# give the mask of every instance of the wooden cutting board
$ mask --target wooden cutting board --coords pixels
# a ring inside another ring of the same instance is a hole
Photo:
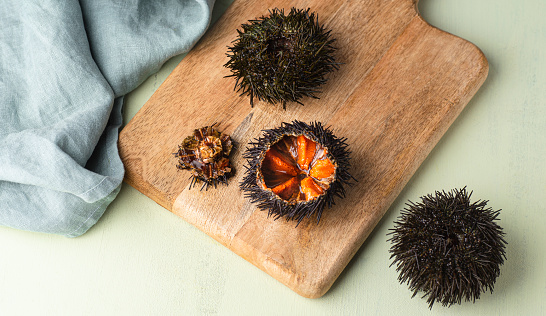
[[[313,298],[322,296],[331,286],[416,170],[484,81],[488,71],[488,63],[480,50],[470,43],[428,25],[418,14],[415,0],[352,0],[340,1],[236,0],[223,16],[176,68],[150,99],[121,132],[119,146],[121,156],[126,168],[125,181],[167,209],[178,215],[244,258],[303,296]],[[331,126],[338,137],[348,137],[353,166],[351,172],[359,183],[347,189],[347,197],[325,211],[319,224],[305,220],[295,229],[295,222],[274,221],[244,198],[238,186],[244,171],[242,154],[248,142],[261,135],[262,129],[275,127],[295,119],[309,122],[317,120]],[[236,29],[248,20],[267,14],[268,10],[276,7],[288,10],[293,6],[318,12],[320,22],[326,25],[337,40],[337,61],[342,62],[340,69],[331,75],[318,100],[304,99],[305,106],[289,103],[286,111],[280,107],[259,102],[251,109],[248,97],[240,97],[233,91],[234,79],[223,77],[231,73],[223,65],[227,60],[227,47],[237,36]],[[182,139],[197,128],[215,123],[238,144],[231,156],[236,173],[227,186],[201,191],[197,188],[189,190],[189,172],[177,170],[173,155]]]

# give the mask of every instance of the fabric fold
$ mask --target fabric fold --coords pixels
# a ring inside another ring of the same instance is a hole
[[[18,229],[59,234],[71,237],[79,236],[93,226],[119,191],[124,172],[117,148],[118,133],[122,122],[123,96],[135,88],[152,73],[157,72],[163,63],[172,56],[188,51],[205,31],[209,23],[213,1],[200,0],[128,1],[85,0],[79,1],[21,1],[5,0],[0,3],[0,142],[0,224]]]

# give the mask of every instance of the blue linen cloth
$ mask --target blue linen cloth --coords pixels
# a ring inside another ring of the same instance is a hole
[[[170,57],[188,51],[205,31],[209,23],[214,0],[35,0],[31,1],[1,0],[0,5],[0,225],[26,230],[59,234],[71,237],[79,236],[95,224],[119,191],[124,173],[124,169],[117,150],[118,130],[121,125],[121,112],[123,96],[135,88],[150,75],[158,71],[161,65]]]

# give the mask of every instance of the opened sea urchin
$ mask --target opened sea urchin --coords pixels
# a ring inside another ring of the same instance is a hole
[[[269,215],[276,218],[284,217],[288,220],[297,220],[299,224],[303,218],[315,216],[318,222],[325,206],[331,207],[334,203],[334,196],[344,197],[345,193],[343,185],[349,183],[353,178],[348,171],[350,166],[349,155],[345,138],[337,138],[330,129],[317,122],[309,124],[297,121],[290,123],[282,123],[280,127],[264,131],[263,136],[251,143],[244,156],[248,161],[245,177],[240,185],[246,196],[262,210],[267,210]]]
[[[464,188],[460,190],[455,189],[449,192],[440,192],[422,197],[420,203],[409,202],[392,230],[390,240],[393,244],[390,250],[396,270],[400,272],[399,281],[408,284],[414,296],[421,291],[431,307],[436,302],[448,307],[455,303],[460,304],[462,299],[474,301],[480,297],[481,292],[488,290],[492,291],[495,282],[500,273],[500,267],[506,258],[504,234],[501,227],[496,223],[499,212],[486,207],[487,201],[470,202],[470,195]]]
[[[233,146],[230,136],[214,130],[213,125],[195,129],[192,135],[186,137],[183,141],[175,155],[178,159],[177,169],[190,169],[192,173],[192,180],[190,184],[190,188],[198,183],[203,182],[201,189],[211,186],[216,187],[218,183],[222,183],[227,184],[227,179],[231,174],[232,170],[229,159],[229,155]]]
[[[326,31],[318,22],[318,16],[309,10],[292,8],[289,14],[285,15],[284,10],[274,9],[269,12],[269,16],[265,16],[242,25],[242,31],[238,30],[238,37],[229,48],[228,56],[229,60],[224,66],[232,70],[232,75],[227,77],[236,77],[235,89],[243,95],[250,95],[250,103],[253,107],[255,96],[259,100],[274,104],[282,104],[285,109],[287,102],[296,102],[302,104],[300,99],[304,97],[316,98],[320,86],[326,82],[325,76],[334,69],[338,68],[333,56],[335,49],[332,45],[334,41],[330,36],[330,31]]]

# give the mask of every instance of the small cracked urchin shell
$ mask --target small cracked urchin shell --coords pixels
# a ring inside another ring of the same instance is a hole
[[[506,258],[505,253],[506,242],[503,238],[502,228],[496,223],[499,212],[486,207],[487,201],[470,202],[471,195],[464,188],[460,190],[455,189],[449,192],[444,191],[422,197],[420,203],[409,202],[390,233],[392,245],[390,251],[393,261],[391,265],[396,264],[400,282],[408,284],[414,296],[419,292],[423,292],[431,309],[435,301],[445,306],[449,306],[455,303],[460,304],[463,298],[467,301],[479,299],[481,292],[488,290],[492,291],[495,282],[500,273],[500,267]]]
[[[262,210],[267,210],[269,215],[277,218],[284,217],[288,220],[297,220],[299,225],[303,218],[315,215],[318,223],[325,206],[331,207],[334,203],[334,196],[344,197],[345,193],[343,185],[350,183],[353,178],[348,171],[350,167],[349,152],[344,138],[337,138],[329,128],[324,128],[321,123],[306,124],[297,120],[290,123],[283,123],[280,127],[264,131],[263,136],[252,143],[243,156],[249,161],[243,181],[240,185],[246,196]]]
[[[218,183],[222,183],[227,184],[227,179],[231,174],[232,170],[229,159],[229,155],[233,146],[230,136],[213,129],[214,125],[195,129],[192,135],[186,137],[183,141],[175,155],[178,159],[177,169],[191,169],[192,175],[192,180],[190,184],[190,188],[200,182],[204,182],[201,189],[211,186],[216,187]]]
[[[308,10],[292,8],[289,14],[285,15],[284,10],[275,9],[269,11],[269,16],[265,16],[242,25],[242,31],[237,30],[238,37],[228,51],[229,60],[224,66],[230,69],[232,73],[229,77],[236,77],[235,90],[243,95],[250,95],[250,105],[253,106],[255,96],[259,100],[274,104],[282,104],[285,109],[287,102],[296,102],[302,104],[300,99],[304,97],[318,98],[319,87],[326,82],[325,76],[333,70],[339,68],[333,57],[335,49],[332,44],[335,40],[330,38],[330,31],[326,31],[318,22],[318,16]]]

